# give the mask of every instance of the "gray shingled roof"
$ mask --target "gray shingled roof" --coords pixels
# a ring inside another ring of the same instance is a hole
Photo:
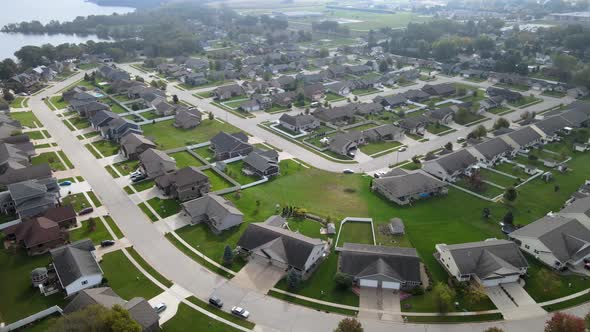
[[[471,165],[476,164],[477,160],[474,156],[465,149],[462,149],[456,152],[455,152],[434,160],[436,162],[444,169],[449,173],[453,173],[459,170],[464,169]]]
[[[500,154],[509,152],[513,150],[513,148],[503,140],[500,138],[495,138],[476,145],[473,147],[480,153],[488,160],[492,159]]]
[[[552,135],[566,127],[570,125],[565,119],[559,116],[554,116],[535,123],[534,125],[541,130],[547,135]]]
[[[243,215],[231,202],[218,195],[210,193],[199,198],[186,202],[182,204],[187,213],[192,216],[207,215],[209,219],[222,220],[229,214],[234,214]]]
[[[536,131],[529,126],[528,126],[526,127],[525,127],[508,134],[508,137],[521,146],[525,146],[536,140],[540,139],[541,135]]]
[[[584,214],[588,217],[590,217],[590,197],[586,197],[588,198],[577,199],[571,204],[559,212],[563,213]]]
[[[102,272],[99,265],[91,252],[95,250],[95,247],[90,239],[84,239],[74,243],[51,250],[50,254],[52,258],[55,269],[63,285],[66,286],[70,284],[79,278],[96,274],[102,274]]]
[[[394,280],[403,281],[421,282],[420,273],[420,260],[414,248],[402,248],[386,246],[379,246],[351,243],[345,243],[340,252],[338,270],[343,273],[354,276],[358,278],[362,278],[380,275]]]
[[[375,185],[384,187],[396,197],[401,197],[420,193],[431,192],[445,186],[444,182],[432,178],[420,172],[413,173],[379,178],[374,180]]]

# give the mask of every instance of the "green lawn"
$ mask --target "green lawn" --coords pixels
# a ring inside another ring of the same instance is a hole
[[[366,145],[361,146],[360,149],[362,152],[370,156],[371,155],[376,154],[380,152],[398,147],[403,144],[399,143],[401,142],[393,141],[382,141],[384,142],[380,142],[370,143]]]
[[[83,239],[90,238],[95,245],[99,245],[102,240],[109,240],[113,238],[108,232],[102,221],[98,218],[92,218],[82,222],[82,227],[70,231],[70,241],[73,242]],[[91,228],[91,224],[90,220],[94,220],[94,229]]]
[[[542,101],[542,99],[532,96],[523,96],[521,99],[516,102],[510,103],[511,106],[522,108],[523,106],[527,106],[530,104],[532,104],[537,103]]]
[[[177,168],[183,168],[188,166],[192,166],[197,167],[205,165],[205,164],[195,157],[188,152],[186,151],[180,151],[182,152],[178,152],[171,154],[170,153],[170,157],[174,158],[176,161]]]
[[[481,188],[476,189],[471,185],[466,177],[465,177],[458,180],[455,184],[456,185],[463,188],[471,191],[483,196],[491,199],[496,197],[504,193],[504,190],[493,186],[489,184],[482,184]]]
[[[345,223],[340,225],[340,229],[341,228],[337,246],[342,246],[347,243],[374,244],[373,237],[372,229],[370,223],[356,222],[349,221]]]
[[[380,90],[375,88],[369,88],[365,89],[356,89],[352,91],[352,94],[357,96],[361,96],[370,94],[380,92]]]
[[[239,129],[227,123],[222,123],[216,120],[203,120],[202,122],[197,128],[185,130],[176,128],[172,126],[173,120],[170,120],[142,126],[142,128],[146,137],[153,137],[158,146],[158,148],[164,150],[198,143],[207,142],[221,131],[225,131],[227,133],[235,133],[240,131]]]
[[[64,109],[68,107],[69,103],[68,103],[64,100],[63,100],[62,96],[54,96],[50,98],[50,102],[54,105],[54,107],[58,110]]]
[[[560,275],[548,268],[532,257],[527,255],[527,259],[529,266],[526,279],[525,289],[536,302],[543,302],[578,292],[590,288],[590,279],[576,275]]]
[[[233,185],[216,172],[211,169],[207,169],[202,172],[209,178],[211,186],[210,191],[215,191],[231,187]]]
[[[422,16],[418,14],[410,12],[399,11],[395,13],[376,13],[351,10],[337,9],[326,9],[329,13],[326,19],[331,20],[345,19],[356,20],[349,23],[343,24],[353,30],[368,31],[372,29],[377,30],[381,28],[405,28],[408,23],[421,23],[431,20],[431,17],[427,16]],[[304,19],[290,20],[290,22],[294,22],[311,23],[315,18],[306,18]]]
[[[113,103],[109,103],[110,107],[112,112],[119,114],[123,113],[127,113],[129,111],[125,109],[117,103],[111,102]]]
[[[114,178],[119,178],[120,176],[120,175],[116,173],[114,169],[111,165],[106,165],[108,166],[105,166],[106,171]]]
[[[529,86],[525,85],[513,84],[502,83],[498,83],[493,86],[504,88],[525,92],[529,90],[530,89]]]
[[[173,282],[167,279],[163,276],[146,262],[143,258],[133,247],[130,247],[126,249],[133,258],[142,268],[146,270],[148,274],[149,274],[155,278],[161,283],[167,287],[171,287],[173,284]]]
[[[49,164],[51,169],[55,171],[61,171],[66,170],[66,166],[62,163],[58,157],[55,152],[46,152],[33,157],[32,157],[31,161],[32,165],[37,165],[47,163]]]
[[[38,140],[43,139],[45,138],[41,130],[36,130],[38,131],[31,131],[26,133],[27,137],[28,135],[31,140]]]
[[[17,95],[11,103],[10,102],[10,107],[13,108],[19,108],[28,107],[28,97],[18,96]]]
[[[226,164],[225,174],[231,177],[235,180],[242,185],[245,185],[259,180],[258,176],[251,176],[247,175],[242,172],[243,166],[243,161],[238,161]]]
[[[484,168],[483,167],[480,171],[483,180],[489,181],[496,184],[506,188],[511,186],[515,186],[518,182],[517,179],[514,179],[501,174],[499,174]]]
[[[127,175],[134,171],[138,169],[139,161],[137,160],[128,160],[114,164],[112,165],[123,175]]]
[[[139,192],[152,188],[155,184],[154,180],[144,180],[131,185],[135,188],[135,190]]]
[[[29,111],[25,112],[12,112],[10,115],[11,118],[20,122],[22,126],[32,128],[41,127],[42,125],[41,123],[33,113],[32,111]]]
[[[121,250],[104,255],[100,264],[105,276],[108,281],[108,285],[120,296],[124,299],[129,300],[134,297],[142,297],[148,300],[161,293],[163,291],[154,284],[138,270],[131,263]]]
[[[195,152],[206,160],[210,162],[214,162],[214,152],[208,147],[210,146],[207,146],[203,147],[193,150]]]
[[[0,284],[0,294],[2,294],[2,301],[0,301],[0,321],[10,323],[26,317],[37,312],[55,305],[59,305],[63,308],[67,301],[63,299],[62,295],[58,293],[47,297],[41,295],[37,289],[33,288],[30,282],[30,272],[37,267],[46,267],[50,262],[49,254],[29,257],[24,251],[20,250],[15,251],[3,249],[0,252],[0,280],[5,281]]]
[[[119,152],[120,146],[117,144],[109,140],[102,140],[91,143],[93,146],[100,151],[101,154],[105,157],[115,155]]]
[[[84,193],[79,193],[77,194],[69,195],[65,197],[62,198],[62,203],[64,206],[71,205],[77,213],[83,209],[91,206],[90,202],[89,202],[83,194]]]
[[[124,235],[112,218],[113,217],[107,216],[102,217],[104,218],[111,229],[118,239],[119,238],[123,238],[124,236]]]
[[[76,116],[68,119],[73,126],[77,129],[79,130],[87,128],[89,128],[91,125],[90,121],[87,119]]]
[[[216,308],[212,306],[207,302],[202,301],[194,296],[189,296],[187,300],[201,308],[205,309],[213,313],[218,316],[234,323],[252,330],[255,326],[255,324],[249,320],[245,320],[236,316],[232,314]]]
[[[161,331],[166,332],[180,332],[192,330],[196,327],[204,328],[208,331],[212,332],[241,331],[230,326],[210,318],[204,314],[193,309],[184,303],[180,303],[178,310],[174,317],[161,326]]]
[[[158,217],[153,214],[149,209],[146,204],[147,203],[141,202],[143,203],[138,204],[138,206],[148,217],[152,222],[158,221]]]
[[[99,207],[103,205],[102,204],[101,202],[93,191],[91,191],[87,192],[87,194],[90,198],[95,207]]]
[[[441,133],[446,131],[451,130],[451,128],[444,125],[430,123],[426,128],[428,132],[432,134],[437,135]]]
[[[476,121],[479,121],[485,119],[485,116],[479,115],[480,114],[469,113],[465,113],[467,114],[463,117],[455,117],[455,122],[458,124],[462,125],[466,125]]]
[[[332,102],[343,100],[346,98],[342,96],[331,92],[329,92],[325,94],[325,101]]]
[[[548,96],[556,98],[561,98],[566,96],[566,93],[557,91],[553,91],[548,90],[544,91],[543,91],[542,95]]]
[[[164,218],[174,215],[180,212],[182,208],[179,202],[175,199],[162,199],[155,197],[146,202],[157,212],[157,214]]]
[[[65,153],[61,150],[57,151],[57,153],[61,158],[64,162],[67,168],[69,169],[73,169],[74,167],[74,166]]]
[[[119,95],[117,95],[112,98],[116,99],[117,101],[124,102],[132,100],[127,96],[128,95],[123,94]]]

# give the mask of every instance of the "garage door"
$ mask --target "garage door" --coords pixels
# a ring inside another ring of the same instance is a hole
[[[484,287],[490,287],[497,286],[500,284],[509,283],[518,281],[519,277],[519,275],[512,275],[514,276],[510,276],[502,278],[489,280],[484,280],[482,283]]]
[[[374,287],[374,288],[378,287],[378,281],[374,280],[362,279],[360,279],[360,286],[363,287]]]
[[[389,282],[383,281],[382,284],[382,288],[385,289],[392,289],[399,290],[400,288],[400,283],[396,282]]]

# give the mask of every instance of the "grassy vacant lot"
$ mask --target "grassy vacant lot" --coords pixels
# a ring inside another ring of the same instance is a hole
[[[353,30],[367,31],[371,29],[377,29],[389,27],[392,28],[399,28],[406,27],[408,23],[420,23],[425,22],[431,19],[430,17],[418,15],[410,12],[397,12],[393,14],[387,13],[379,13],[365,12],[350,10],[346,10],[336,9],[338,10],[329,9],[329,13],[326,18],[327,20],[336,21],[340,19],[356,20],[352,22],[343,24]],[[313,19],[300,19],[295,22],[304,22],[309,23]]]
[[[177,200],[173,199],[162,199],[155,197],[146,202],[157,212],[157,214],[164,218],[174,215],[180,212],[181,208],[180,204]]]
[[[370,223],[354,222],[349,221],[345,223],[340,225],[340,229],[341,228],[337,246],[343,246],[344,243],[374,244],[373,237],[372,229]]]
[[[108,284],[118,295],[127,300],[136,297],[143,297],[149,300],[163,291],[155,285],[137,269],[131,263],[121,250],[104,255],[100,264],[105,276],[108,280]]]
[[[205,165],[205,164],[195,157],[188,152],[186,151],[182,151],[176,153],[170,154],[170,157],[174,158],[176,161],[177,168],[183,168],[188,166],[192,166],[197,167]]]
[[[62,163],[58,157],[55,152],[46,152],[33,157],[31,160],[32,165],[37,165],[45,163],[49,164],[51,169],[55,171],[59,171],[66,170],[66,166]]]
[[[185,130],[176,128],[172,126],[173,120],[170,120],[142,126],[142,128],[146,137],[153,137],[159,149],[163,149],[164,150],[199,143],[206,142],[221,131],[224,131],[228,133],[235,133],[240,131],[239,129],[227,123],[223,123],[217,120],[204,120],[197,128]]]
[[[92,240],[95,245],[99,245],[102,240],[109,240],[113,238],[108,232],[106,228],[100,219],[96,218],[92,218],[82,222],[82,227],[70,231],[70,241],[73,242],[83,239],[88,238]],[[89,220],[94,220],[94,230],[91,226],[91,221]]]
[[[10,114],[10,117],[14,120],[16,120],[20,122],[22,126],[31,128],[35,128],[42,125],[40,122],[33,113],[32,111],[29,111],[25,112],[14,112]]]
[[[84,193],[80,193],[76,194],[70,195],[62,198],[62,202],[64,206],[70,205],[73,207],[76,212],[78,212],[85,208],[90,207],[91,205],[84,195],[82,194]]]
[[[184,303],[180,303],[178,310],[174,317],[161,326],[161,330],[164,332],[176,332],[187,331],[199,326],[206,327],[207,331],[215,332],[238,331],[237,329],[210,318],[204,314],[193,309]]]
[[[207,169],[202,172],[209,178],[211,186],[210,191],[215,191],[231,187],[233,185],[216,172],[211,169]]]
[[[15,251],[3,249],[0,252],[0,278],[3,282],[0,283],[0,294],[2,294],[2,301],[0,301],[0,320],[9,323],[25,317],[54,305],[58,305],[63,308],[67,301],[63,299],[62,295],[58,293],[47,297],[41,295],[37,289],[33,288],[30,282],[30,272],[37,267],[46,267],[50,262],[49,254],[29,257],[24,251],[20,250]]]

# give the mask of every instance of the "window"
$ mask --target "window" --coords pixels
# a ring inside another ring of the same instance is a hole
[[[530,249],[530,246],[526,244],[525,245],[524,247],[527,249]]]
[[[88,283],[87,279],[86,281],[85,279],[84,282],[83,280],[81,284],[83,285],[87,285]]]

